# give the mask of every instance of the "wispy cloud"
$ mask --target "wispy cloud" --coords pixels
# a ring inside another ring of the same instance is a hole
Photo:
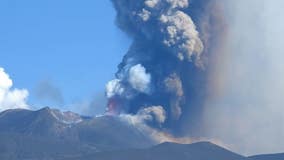
[[[35,97],[38,100],[42,101],[46,101],[50,103],[53,103],[57,105],[63,105],[64,103],[64,99],[61,91],[52,81],[48,80],[44,80],[40,82],[39,82],[37,86],[36,86],[34,91]]]

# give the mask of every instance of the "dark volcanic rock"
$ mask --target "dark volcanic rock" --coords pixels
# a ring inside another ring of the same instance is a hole
[[[284,160],[284,153],[280,154],[271,154],[261,155],[253,156],[249,157],[249,160]]]
[[[119,151],[106,152],[102,152],[87,156],[81,157],[80,159],[88,160],[92,160],[96,159],[101,160],[245,160],[246,158],[242,156],[227,150],[211,143],[205,142],[198,143],[190,144],[185,144],[165,143],[146,149],[134,149]]]
[[[120,119],[115,117],[107,116],[92,118],[85,118],[71,112],[62,112],[48,108],[44,108],[38,111],[20,110],[8,110],[0,113],[0,159],[10,160],[15,159],[47,159],[80,157],[84,155],[92,154],[97,152],[133,148],[140,148],[152,146],[153,144],[152,140],[140,132],[134,127],[126,123],[122,123]]]
[[[241,156],[209,142],[203,142],[191,144],[187,144],[165,143],[154,146],[154,142],[146,135],[141,132],[135,127],[124,122],[119,117],[105,116],[92,118],[88,117],[81,117],[80,115],[70,112],[62,112],[48,108],[44,108],[38,111],[20,110],[8,110],[0,113],[0,160],[78,160],[284,160],[284,154],[263,155],[248,157]]]

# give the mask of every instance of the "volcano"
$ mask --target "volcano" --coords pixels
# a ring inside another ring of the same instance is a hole
[[[156,144],[149,136],[142,132],[134,126],[126,123],[118,117],[109,116],[93,117],[85,117],[72,112],[64,112],[46,107],[37,111],[24,110],[22,109],[8,110],[0,113],[0,159],[11,160],[32,160],[41,159],[64,160],[73,160],[78,159],[87,160],[91,159],[106,160],[115,160],[119,159],[130,160],[146,160],[150,159],[161,160],[172,160],[176,159],[185,160],[252,160],[278,160],[283,159],[284,154],[262,155],[247,157],[237,154],[214,144],[207,142],[202,142],[190,144],[164,143],[160,144]]]

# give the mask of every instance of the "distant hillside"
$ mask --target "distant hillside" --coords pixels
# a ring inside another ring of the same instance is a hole
[[[202,142],[191,144],[187,144],[165,143],[154,146],[154,142],[146,135],[142,134],[137,128],[122,122],[118,117],[105,116],[92,118],[88,117],[83,117],[77,114],[70,112],[62,112],[48,108],[44,108],[38,111],[20,110],[8,110],[0,113],[0,160],[284,160],[284,154],[260,155],[259,156],[245,157],[208,142]]]
[[[249,160],[284,160],[284,153],[280,154],[274,154],[260,155],[249,157]]]
[[[242,160],[247,158],[227,150],[211,143],[205,142],[201,142],[199,143],[190,144],[184,145],[186,144],[165,143],[146,149],[133,149],[121,151],[106,152],[98,153],[92,155],[81,157],[80,159],[88,160],[92,160],[96,159],[101,160]],[[72,160],[74,159],[69,159]]]
[[[71,112],[62,112],[48,108],[45,108],[37,111],[21,110],[10,110],[0,113],[0,159],[6,160],[21,159],[39,159],[61,157],[76,157],[96,152],[132,148],[142,148],[152,146],[153,142],[146,136],[139,131],[134,127],[121,122],[118,118],[108,116],[93,118],[85,118]]]

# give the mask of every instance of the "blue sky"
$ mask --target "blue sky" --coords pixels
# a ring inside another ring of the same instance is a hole
[[[59,107],[82,102],[91,101],[95,96],[103,94],[105,83],[113,78],[115,72],[118,64],[129,46],[130,41],[115,25],[115,12],[109,0],[104,1],[84,0],[86,1],[63,0],[45,0],[41,1],[35,0],[0,0],[0,66],[4,68],[14,82],[14,87],[28,89],[30,93],[28,102],[34,107],[38,108],[46,105]],[[57,104],[51,101],[47,101],[37,98],[35,90],[42,81],[47,82],[60,91],[64,100],[63,104]]]

